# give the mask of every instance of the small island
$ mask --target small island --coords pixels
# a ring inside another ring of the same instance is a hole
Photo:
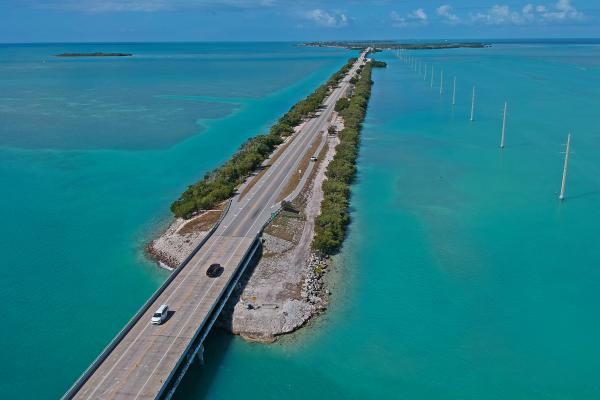
[[[329,47],[344,48],[354,50],[364,49],[365,48],[370,47],[374,48],[376,52],[380,50],[397,50],[401,49],[412,50],[452,49],[457,48],[478,48],[491,47],[491,44],[480,42],[445,42],[417,43],[404,43],[392,41],[377,41],[373,42],[363,41],[317,41],[313,42],[306,42],[300,46],[319,47]]]
[[[57,54],[56,57],[125,57],[132,56],[132,54],[130,53],[111,53],[97,52],[94,52],[90,53],[65,53]]]

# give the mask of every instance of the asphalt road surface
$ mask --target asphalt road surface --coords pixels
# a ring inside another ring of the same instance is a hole
[[[298,167],[304,155],[320,132],[327,129],[335,103],[347,90],[350,79],[365,61],[363,53],[352,69],[326,100],[319,116],[309,121],[264,175],[253,179],[260,179],[242,199],[236,196],[218,228],[214,233],[116,347],[100,365],[74,397],[78,399],[155,399],[174,368],[185,355],[186,349],[200,326],[205,323],[214,305],[218,302],[247,252],[252,245],[262,227],[278,208],[277,199],[291,176],[298,173]],[[172,314],[163,325],[150,325],[152,313],[162,304],[168,304]],[[224,268],[223,274],[216,278],[206,277],[206,269],[213,263],[220,263]]]

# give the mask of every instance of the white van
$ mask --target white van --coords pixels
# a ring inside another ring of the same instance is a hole
[[[159,325],[163,323],[167,318],[169,309],[168,310],[168,305],[164,304],[163,303],[156,311],[153,315],[151,319],[151,323],[154,324]]]

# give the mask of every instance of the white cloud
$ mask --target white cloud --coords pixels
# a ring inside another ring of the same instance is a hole
[[[585,15],[574,7],[570,0],[559,0],[551,5],[540,4],[536,5],[528,3],[519,11],[512,10],[508,5],[494,5],[489,10],[475,14],[471,14],[470,19],[472,23],[480,23],[490,25],[521,25],[534,23],[541,24],[547,24],[557,22],[580,21],[585,20]]]
[[[555,5],[553,10],[544,10],[541,14],[544,19],[551,21],[553,20],[558,21],[577,20],[581,20],[585,18],[584,14],[576,9],[572,4],[570,0],[559,0]]]
[[[395,26],[402,27],[411,26],[428,25],[428,17],[426,13],[423,8],[420,8],[415,10],[404,16],[401,15],[395,11],[390,12],[390,18]]]
[[[524,22],[530,22],[534,21],[536,17],[535,14],[536,8],[534,5],[530,4],[526,4],[522,9],[522,17]]]
[[[460,23],[460,19],[457,15],[453,13],[453,8],[449,5],[443,5],[439,7],[438,7],[436,11],[438,16],[442,17],[444,21],[449,23],[454,24]]]
[[[471,15],[471,21],[491,25],[516,24],[521,24],[523,21],[521,14],[515,11],[512,11],[508,5],[494,5],[487,11],[483,13],[479,13]]]
[[[412,18],[421,22],[423,22],[427,21],[428,18],[427,15],[422,8],[419,8],[411,13],[410,15],[409,13],[409,18]]]
[[[348,25],[349,20],[347,16],[343,13],[337,12],[330,12],[320,9],[315,9],[304,13],[303,17],[307,19],[318,25],[326,27],[342,27]]]

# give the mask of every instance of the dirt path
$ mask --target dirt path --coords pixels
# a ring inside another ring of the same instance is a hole
[[[312,239],[314,235],[315,219],[320,212],[320,205],[323,199],[322,183],[326,179],[325,171],[335,154],[335,148],[339,142],[338,137],[329,137],[327,150],[316,171],[312,180],[300,196],[305,196],[304,219],[279,218],[272,222],[275,226],[264,235],[263,256],[249,277],[247,276],[242,292],[232,298],[222,319],[222,326],[234,333],[239,334],[251,340],[272,342],[279,335],[294,331],[303,325],[313,316],[326,307],[327,299],[322,284],[317,282],[313,271],[316,259],[311,250]],[[276,236],[282,230],[285,234]]]

